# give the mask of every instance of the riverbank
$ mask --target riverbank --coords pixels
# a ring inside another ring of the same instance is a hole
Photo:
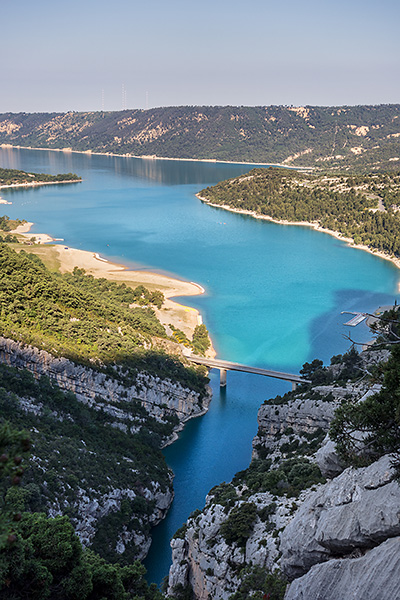
[[[368,252],[383,259],[392,262],[400,270],[400,259],[378,250],[361,244],[355,244],[353,238],[345,237],[339,232],[327,229],[322,227],[316,222],[296,221],[290,221],[275,219],[267,215],[261,215],[253,211],[243,210],[232,207],[228,205],[213,203],[196,193],[196,197],[201,201],[213,207],[223,209],[235,213],[251,216],[255,218],[269,221],[281,225],[310,227],[319,232],[330,235],[352,247]],[[400,280],[398,286],[398,290],[400,293]]]
[[[62,273],[72,272],[75,267],[85,270],[88,275],[98,278],[102,277],[117,283],[123,283],[134,288],[141,285],[152,291],[159,290],[164,294],[165,300],[161,309],[154,308],[158,319],[167,328],[171,325],[183,331],[187,337],[191,338],[196,326],[202,324],[202,317],[197,309],[180,304],[171,299],[175,297],[200,295],[206,291],[197,283],[180,280],[172,277],[144,270],[129,270],[125,265],[102,258],[99,254],[62,245],[51,243],[57,240],[46,234],[29,232],[34,223],[28,222],[20,225],[10,233],[18,235],[27,240],[35,239],[35,244],[20,249],[37,254],[49,267]],[[216,354],[212,344],[206,355],[213,358]]]
[[[228,164],[260,167],[265,166],[278,167],[301,171],[312,171],[317,169],[315,167],[299,166],[290,166],[280,163],[266,163],[254,162],[232,161],[213,159],[199,159],[189,158],[163,157],[155,155],[135,155],[128,153],[119,154],[110,152],[98,152],[90,150],[82,151],[74,150],[71,148],[42,148],[16,145],[6,144],[0,144],[0,148],[7,148],[33,150],[48,151],[67,153],[72,153],[86,155],[119,157],[124,158],[131,158],[147,160],[176,161],[183,162],[192,162],[218,164]]]
[[[12,188],[35,187],[47,185],[56,185],[72,183],[80,183],[83,179],[77,179],[75,180],[56,181],[46,182],[29,182],[14,184],[10,184],[0,185],[0,189]],[[10,202],[4,201],[5,204],[10,204]]]

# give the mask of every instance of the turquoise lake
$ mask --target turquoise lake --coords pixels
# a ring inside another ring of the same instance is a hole
[[[348,350],[350,344],[344,337],[349,331],[342,325],[349,317],[340,311],[372,311],[382,304],[393,303],[398,294],[399,272],[389,261],[350,247],[334,238],[306,227],[278,225],[206,206],[194,194],[206,186],[251,170],[247,165],[151,160],[18,149],[0,148],[0,167],[50,173],[75,172],[83,177],[82,183],[0,191],[1,196],[13,204],[2,207],[2,214],[35,222],[33,230],[63,239],[65,245],[92,251],[135,268],[153,270],[200,283],[207,292],[202,296],[179,299],[184,303],[199,309],[210,332],[219,357],[252,365],[297,372],[304,362],[317,357],[328,363],[331,356]],[[257,430],[257,410],[264,400],[291,389],[288,384],[258,376],[229,372],[227,390],[220,393],[217,373],[210,372],[214,397],[207,415],[188,423],[177,442],[165,450],[165,456],[175,475],[175,499],[167,519],[155,529],[152,547],[146,562],[149,580],[159,582],[168,572],[170,561],[169,539],[192,511],[203,506],[206,494],[216,484],[230,480],[236,472],[248,466],[251,455],[251,441]],[[366,325],[360,325],[351,332],[356,340],[362,342],[370,338]]]

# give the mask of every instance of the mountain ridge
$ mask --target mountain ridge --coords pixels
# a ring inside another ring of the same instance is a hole
[[[145,110],[140,109],[109,112],[27,113],[5,113],[0,115],[0,143],[30,147],[119,154],[141,157],[155,157],[259,163],[281,163],[288,166],[317,168],[323,170],[330,168],[373,169],[392,169],[400,160],[400,104],[371,106],[313,107],[274,106],[254,107],[219,106],[215,107],[164,107]]]

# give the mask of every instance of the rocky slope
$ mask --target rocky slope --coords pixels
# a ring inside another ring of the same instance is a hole
[[[268,593],[274,588],[272,578],[288,584],[285,600],[319,600],[365,598],[377,600],[399,599],[398,570],[400,563],[400,490],[390,456],[385,456],[368,467],[345,469],[327,432],[335,409],[346,398],[363,399],[380,390],[380,385],[370,383],[367,377],[355,384],[348,377],[352,370],[367,371],[386,356],[372,352],[361,355],[361,360],[350,357],[322,371],[326,381],[306,391],[294,392],[265,403],[258,413],[259,430],[254,442],[254,457],[249,469],[236,475],[231,484],[222,484],[211,490],[204,509],[193,514],[172,541],[173,561],[169,576],[169,596],[178,598],[181,591],[191,587],[196,600],[222,600],[247,598],[251,589]]]
[[[80,151],[180,158],[276,163],[299,166],[312,166],[317,168],[348,167],[398,169],[400,159],[398,149],[400,105],[381,105],[380,106],[304,107],[272,106],[248,107],[219,106],[185,107],[166,107],[147,110],[127,110],[118,112],[54,113],[16,114],[8,113],[0,115],[0,143],[31,147],[71,149]],[[144,172],[151,170],[151,164],[147,161],[142,166]]]
[[[150,529],[164,518],[173,499],[172,474],[165,463],[159,447],[171,441],[187,419],[200,415],[207,409],[211,395],[204,397],[177,382],[157,377],[145,372],[138,372],[134,381],[118,368],[104,372],[76,364],[64,358],[56,358],[47,352],[6,338],[0,338],[0,415],[19,429],[26,428],[30,430],[33,443],[32,465],[24,479],[25,487],[15,509],[43,510],[51,516],[68,514],[83,544],[92,547],[102,555],[112,560],[119,556],[128,561],[146,556],[151,542]]]
[[[190,418],[204,413],[211,399],[210,393],[204,399],[197,392],[184,387],[178,382],[153,376],[145,372],[139,372],[134,382],[125,379],[122,371],[116,366],[112,374],[78,365],[63,357],[57,358],[45,351],[0,336],[0,361],[16,368],[26,368],[37,377],[45,375],[55,382],[63,390],[73,392],[80,401],[97,410],[101,410],[108,414],[116,426],[127,429],[123,422],[130,419],[129,412],[125,407],[132,401],[139,401],[150,415],[161,421],[172,414],[178,417],[180,424]]]

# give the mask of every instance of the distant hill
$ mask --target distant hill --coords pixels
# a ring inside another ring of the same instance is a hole
[[[74,150],[162,157],[272,163],[282,163],[286,165],[323,168],[384,169],[398,168],[400,161],[400,104],[395,105],[324,107],[294,107],[280,106],[258,107],[171,107],[146,110],[127,110],[118,112],[22,113],[17,114],[9,113],[0,115],[0,143],[43,148],[70,148]]]

